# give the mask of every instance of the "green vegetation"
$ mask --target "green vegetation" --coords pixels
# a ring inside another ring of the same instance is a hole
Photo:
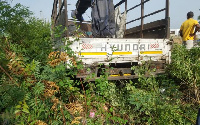
[[[156,77],[151,73],[155,70],[149,68],[149,64],[145,63],[141,66],[136,66],[132,68],[139,76],[138,79],[126,81],[107,81],[107,72],[94,82],[85,82],[81,80],[74,80],[73,77],[82,66],[80,61],[77,61],[73,51],[68,47],[73,41],[66,39],[60,39],[64,41],[67,40],[68,45],[64,46],[65,52],[61,52],[52,50],[53,44],[51,37],[50,23],[32,17],[32,13],[25,7],[19,4],[12,7],[7,2],[0,2],[0,76],[0,123],[3,125],[10,125],[14,124],[25,125],[62,125],[77,124],[98,125],[105,124],[109,125],[116,124],[125,124],[129,125],[133,124],[140,125],[154,124],[159,125],[185,125],[195,124],[199,105],[200,65],[200,48],[195,48],[188,50],[179,45],[175,45],[172,54],[172,63],[167,68],[167,73]],[[60,38],[60,31],[58,26],[54,31],[54,36]],[[150,77],[146,78],[144,74],[149,73]],[[70,70],[65,67],[71,67]],[[64,63],[67,61],[71,63]],[[77,37],[75,40],[79,40]]]

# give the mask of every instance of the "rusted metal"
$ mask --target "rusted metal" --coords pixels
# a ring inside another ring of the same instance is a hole
[[[150,16],[163,11],[167,9],[166,8],[162,8],[164,9],[161,9],[151,13],[144,16],[142,17],[144,18],[148,17],[149,16]],[[136,19],[135,19],[126,23],[127,24],[134,22],[138,20],[143,19],[141,17]]]
[[[51,19],[52,17],[52,21],[53,23],[51,28],[53,29],[55,26],[61,25],[65,27],[68,27],[68,21],[67,6],[67,0],[54,0],[52,12]],[[68,31],[67,29],[64,36],[68,37],[69,35]]]
[[[59,8],[58,15],[57,13],[55,21],[57,21],[60,16],[61,18],[62,10],[64,7],[64,2],[60,2],[62,3],[58,6],[61,6]]]
[[[131,20],[128,22],[126,22],[126,25],[134,22],[138,20],[141,20],[140,31],[139,36],[136,37],[139,38],[144,38],[144,19],[149,16],[159,13],[163,11],[165,11],[165,36],[162,38],[169,38],[170,32],[170,28],[169,30],[170,25],[169,10],[169,0],[166,0],[166,4],[165,8],[161,9],[146,15],[144,15],[144,7],[145,3],[150,2],[150,0],[141,0],[141,3],[138,4],[128,9],[127,6],[128,0],[121,0],[113,7],[117,8],[115,7],[122,5],[120,4],[125,4],[125,11],[122,13],[126,12],[127,13],[130,11],[134,10],[136,8],[141,6],[141,17]],[[54,0],[52,12],[52,22],[53,20],[52,28],[58,25],[62,25],[67,28],[68,28],[68,22],[67,5],[67,0]],[[64,36],[69,36],[69,32],[67,31],[66,31]],[[154,30],[159,30],[160,28],[158,25],[156,29]],[[60,5],[57,5],[58,4]],[[163,30],[163,27],[162,28]]]
[[[125,0],[125,12],[127,12],[127,0]],[[125,23],[125,29],[124,33],[126,33],[126,29],[127,25]]]
[[[127,0],[125,0],[125,11],[127,11]]]
[[[55,21],[55,19],[57,15],[57,2],[56,4],[57,0],[54,0],[52,12],[52,16],[51,16],[53,21]],[[55,25],[55,23],[53,23],[53,28]]]
[[[127,9],[125,5],[125,10],[122,14],[125,12],[129,13],[127,12],[134,10],[136,8],[141,6],[141,16],[138,18],[131,20],[128,22],[126,22],[126,25],[134,22],[138,20],[142,21],[141,22],[140,28],[140,32],[139,35],[135,34],[132,36],[138,36],[136,37],[127,37],[129,38],[144,38],[144,19],[145,18],[152,15],[159,13],[163,11],[165,11],[164,27],[161,27],[157,26],[155,30],[154,28],[153,31],[155,31],[162,29],[162,31],[161,32],[165,35],[161,38],[169,38],[170,32],[170,26],[169,9],[169,0],[166,0],[166,1],[165,5],[166,4],[165,8],[161,9],[146,15],[144,15],[144,7],[145,3],[150,2],[150,0],[140,0],[142,1],[138,4],[128,9]],[[121,0],[120,2],[115,5],[115,7],[119,6],[123,3],[127,1],[123,0]],[[127,31],[125,36],[127,39],[126,35],[127,36]],[[145,38],[149,38],[147,37],[148,36],[147,34],[146,37]],[[153,37],[149,37],[150,38],[154,37],[152,36]],[[150,30],[152,30],[151,28]],[[153,32],[155,33],[157,32]]]
[[[120,74],[122,76],[125,74],[131,74],[131,68],[112,68],[108,69],[109,74],[112,75],[116,75]]]
[[[138,75],[134,73],[134,72],[130,67],[128,68],[122,68],[116,67],[116,68],[108,66],[109,65],[104,66],[100,68],[99,66],[94,66],[86,68],[85,68],[82,70],[80,70],[76,77],[77,78],[81,78],[86,80],[87,81],[95,81],[95,79],[99,79],[101,75],[102,74],[106,73],[108,76],[108,80],[112,80],[129,79],[134,79],[139,77]],[[164,73],[165,72],[164,68],[165,69],[166,60],[162,60],[160,61],[152,61],[149,66],[150,69],[155,69],[155,71],[150,74],[147,72],[143,75],[146,77],[150,77],[152,75],[156,76],[156,75]],[[89,69],[91,70],[88,70]]]
[[[135,6],[131,8],[126,11],[127,13],[132,10],[140,6],[141,6],[142,3],[139,3],[141,4],[135,5]],[[145,0],[143,3],[145,3],[151,0]]]
[[[144,0],[141,0],[141,24],[140,37],[143,38],[143,33],[144,19]]]
[[[168,18],[169,16],[169,0],[166,0],[166,9],[165,18]]]
[[[59,0],[59,14],[61,10],[62,0]]]
[[[170,23],[169,10],[169,0],[166,0],[166,10],[165,14],[166,24],[166,38],[170,38]]]
[[[64,0],[65,12],[65,27],[69,28],[68,27],[68,19],[67,6],[67,0]],[[67,38],[68,36],[69,38],[69,33],[67,29],[65,33]]]
[[[131,80],[129,79],[135,79],[139,78],[139,75],[135,74],[135,75],[119,76],[111,76],[107,77],[107,80],[129,80],[127,79]],[[163,70],[157,70],[157,71],[150,74],[147,73],[143,76],[145,77],[149,77],[153,75],[156,77],[157,76],[166,72]],[[82,78],[86,81],[89,82],[90,81],[94,81],[98,79],[100,79],[100,77],[92,77],[94,78],[90,77],[92,78],[80,77],[78,78]]]
[[[51,29],[52,31],[56,25],[55,23],[55,19],[57,15],[57,3],[56,5],[57,0],[54,0],[53,5],[52,13],[51,18],[52,22]],[[54,39],[54,34],[52,34],[51,38]]]
[[[144,24],[143,29],[143,38],[165,38],[166,36],[165,31],[166,33],[165,27],[166,29],[166,19],[161,19],[163,20],[158,20],[150,23]],[[141,27],[139,26],[137,26],[126,30],[126,33],[125,38],[140,38],[140,33]]]

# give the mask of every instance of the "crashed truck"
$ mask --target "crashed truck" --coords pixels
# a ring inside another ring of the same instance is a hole
[[[68,1],[70,4],[70,0],[54,0],[52,12],[52,18],[53,22],[52,28],[61,24],[65,28],[66,26],[68,30],[62,35],[72,40],[74,35],[73,30],[75,26],[75,20],[76,24],[80,26],[80,30],[85,33],[84,37],[70,45],[71,49],[75,52],[77,57],[81,60],[84,66],[84,69],[80,70],[75,78],[85,78],[89,75],[93,74],[93,77],[89,80],[94,80],[100,77],[102,73],[102,69],[107,69],[105,70],[109,75],[108,80],[131,79],[139,77],[131,69],[132,66],[139,65],[143,62],[151,60],[151,66],[156,69],[155,73],[161,73],[164,71],[165,65],[170,63],[171,49],[170,32],[169,4],[169,0],[164,0],[164,8],[149,13],[145,15],[144,11],[146,3],[151,3],[151,0],[139,0],[139,3],[131,6],[130,8],[129,3],[133,4],[133,0],[115,0],[117,1],[109,0],[78,0],[76,4],[76,8],[72,11],[71,16],[73,17],[68,16]],[[155,20],[151,22],[145,24],[144,19],[148,18],[157,14],[160,13],[164,15],[164,19]],[[88,21],[84,20],[83,15],[88,8],[91,8],[91,13],[92,21]],[[140,15],[136,19],[132,19],[131,14],[135,13]],[[130,24],[134,24],[135,22],[139,22],[139,25],[129,26]],[[113,2],[117,2],[114,6]],[[123,9],[123,12],[119,11]]]

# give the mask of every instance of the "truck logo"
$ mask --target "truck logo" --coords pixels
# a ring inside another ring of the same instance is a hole
[[[121,51],[129,51],[144,50],[149,49],[149,48],[150,47],[145,44],[102,44],[101,51],[107,51],[107,49],[111,48],[112,50]],[[146,48],[147,46],[148,48]]]
[[[150,49],[155,48],[159,48],[159,44],[157,43],[153,44],[150,44]]]
[[[93,47],[93,45],[91,44],[83,43],[82,45],[82,49],[92,49]]]

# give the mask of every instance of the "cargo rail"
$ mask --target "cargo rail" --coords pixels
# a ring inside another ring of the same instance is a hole
[[[149,2],[151,2],[151,0],[141,0],[141,2],[140,3],[133,6],[134,7],[127,8],[127,4],[130,2],[134,2],[131,0],[120,0],[115,6],[115,8],[119,6],[122,7],[123,3],[124,5],[125,11],[121,13],[127,13],[134,12],[135,9],[140,7],[141,11],[141,16],[135,19],[126,22],[126,24],[134,23],[136,21],[140,20],[140,25],[138,26],[127,29],[126,29],[124,38],[169,38],[170,36],[170,26],[169,7],[169,0],[165,0],[165,7],[154,12],[144,15],[144,9],[145,11],[144,5]],[[53,5],[52,13],[51,17],[53,22],[52,27],[52,28],[56,26],[61,25],[64,27],[68,27],[69,25],[68,9],[67,11],[68,7],[68,0],[54,0]],[[144,24],[144,19],[161,12],[162,12],[165,11],[165,18],[160,20],[156,20],[153,22],[149,22],[151,23]],[[69,37],[69,31],[67,30],[62,36]],[[81,24],[79,25],[83,25],[85,24]]]

